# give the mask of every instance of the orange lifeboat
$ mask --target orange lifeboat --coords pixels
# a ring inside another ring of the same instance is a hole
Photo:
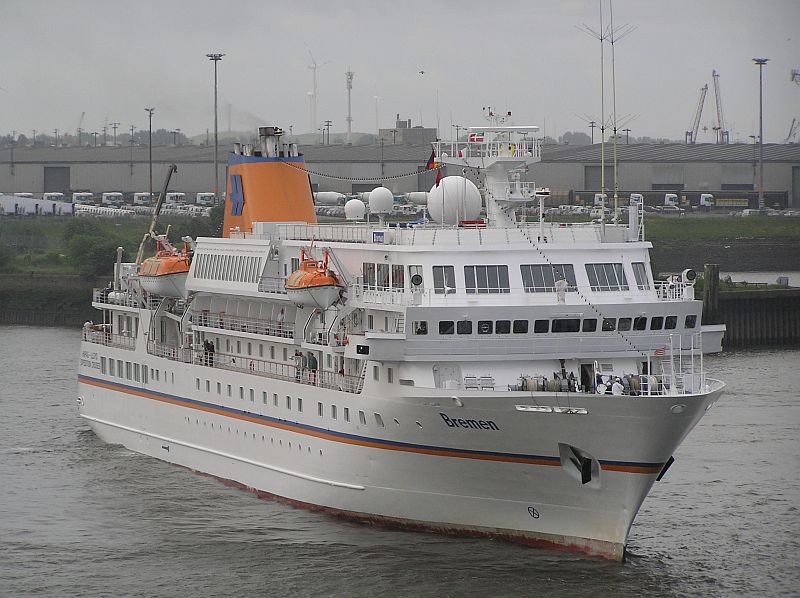
[[[313,305],[322,309],[326,309],[335,303],[339,298],[344,287],[335,274],[328,269],[328,252],[324,251],[324,258],[322,262],[307,257],[301,249],[301,261],[299,269],[293,272],[286,280],[285,287],[288,297],[298,305]]]
[[[139,267],[138,271],[141,287],[150,293],[166,297],[186,298],[186,283],[191,263],[189,254],[185,246],[183,253],[179,253],[166,242],[167,248],[163,250],[161,241],[157,239],[157,248],[155,256],[145,259]]]

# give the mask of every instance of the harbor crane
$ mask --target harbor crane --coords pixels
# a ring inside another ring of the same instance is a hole
[[[696,109],[693,120],[690,126],[690,130],[685,132],[685,144],[695,144],[697,140],[698,131],[705,100],[708,89],[708,85],[706,83],[700,90],[700,97]]]
[[[719,74],[716,70],[712,70],[712,75],[716,102],[717,124],[714,128],[716,132],[716,144],[729,144],[729,132],[725,127],[724,118],[719,80]]]

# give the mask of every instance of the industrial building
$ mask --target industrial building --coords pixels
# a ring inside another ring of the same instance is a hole
[[[625,192],[699,192],[745,194],[758,188],[758,146],[746,144],[692,144],[626,145],[618,145],[619,169],[619,189]],[[119,191],[127,194],[149,190],[150,183],[148,146],[120,147],[0,148],[0,192],[90,192]],[[410,144],[385,140],[379,144],[363,146],[337,145],[302,146],[300,150],[305,156],[312,186],[316,189],[349,193],[369,190],[382,183],[397,194],[428,189],[434,184],[435,174],[424,169],[431,152],[430,143]],[[531,166],[526,177],[562,196],[599,191],[601,183],[601,148],[596,144],[588,146],[543,146],[541,162]],[[213,146],[153,146],[153,189],[159,190],[169,164],[176,163],[179,170],[172,180],[171,188],[191,194],[214,190]],[[781,198],[784,206],[800,208],[800,144],[766,144],[764,148],[764,187],[769,198]],[[606,189],[613,189],[612,145],[606,144]],[[225,181],[227,147],[220,151],[220,180]]]

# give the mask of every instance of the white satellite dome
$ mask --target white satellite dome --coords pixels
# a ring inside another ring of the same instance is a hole
[[[481,207],[481,198],[479,190],[473,182],[462,176],[449,176],[442,178],[438,186],[433,185],[428,197],[427,208],[431,219],[440,224],[455,225],[464,220],[474,220],[479,216]]]
[[[359,199],[354,198],[347,201],[344,207],[345,216],[347,220],[363,220],[366,212],[366,205]]]
[[[394,200],[392,192],[388,189],[384,187],[377,187],[370,192],[368,201],[369,205],[370,213],[375,214],[391,214]]]

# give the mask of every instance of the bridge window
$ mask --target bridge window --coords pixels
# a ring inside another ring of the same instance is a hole
[[[643,262],[633,262],[632,265],[635,278],[637,286],[639,290],[650,290],[650,284],[645,265]]]
[[[552,320],[552,333],[559,333],[580,332],[580,318],[560,318]]]
[[[614,331],[616,328],[616,318],[604,318],[602,325],[602,331]]]
[[[632,320],[631,318],[619,318],[618,323],[618,331],[627,331],[631,330]]]
[[[685,328],[690,329],[692,329],[696,327],[697,320],[697,316],[693,314],[685,316]]]
[[[496,334],[509,334],[511,331],[511,320],[500,320],[495,322],[495,330]]]
[[[525,292],[551,292],[555,291],[555,282],[561,279],[565,280],[568,284],[566,291],[576,291],[576,283],[573,264],[522,264],[520,268]]]
[[[428,326],[427,321],[413,321],[413,330],[415,335],[427,335],[428,331]]]
[[[651,318],[650,326],[650,330],[661,330],[663,327],[663,323],[664,319],[663,316],[655,316]]]
[[[597,319],[584,319],[582,325],[582,332],[595,332],[597,329]]]
[[[528,320],[513,320],[513,332],[516,334],[528,334]]]
[[[549,320],[543,319],[539,319],[534,321],[534,333],[540,334],[543,333],[548,333],[549,331],[550,324]]]
[[[474,266],[464,266],[465,281],[466,293],[491,293],[493,294],[510,292],[509,286],[508,269],[507,265],[478,265]]]
[[[472,334],[473,325],[472,327],[472,321],[466,320],[461,320],[457,322],[457,334]]]
[[[677,325],[677,316],[672,315],[674,316],[667,316],[665,319],[665,323],[664,328],[669,330],[674,329],[676,329]]]
[[[390,284],[390,278],[389,280],[390,273],[389,264],[385,263],[378,263],[376,266],[376,280],[377,288],[385,290],[389,288]]]
[[[640,331],[646,330],[647,326],[647,317],[641,316],[634,318],[633,326],[633,330]]]
[[[439,335],[450,335],[454,334],[455,330],[454,321],[439,321]]]
[[[629,289],[626,277],[621,263],[595,263],[585,265],[591,288],[594,291],[617,291]]]
[[[403,265],[391,265],[391,287],[394,289],[403,289],[405,285],[404,280],[404,269]]]
[[[478,320],[477,330],[478,334],[492,334],[493,328],[493,321],[487,320]]]
[[[435,294],[454,294],[456,290],[454,266],[433,266],[434,290]]]

